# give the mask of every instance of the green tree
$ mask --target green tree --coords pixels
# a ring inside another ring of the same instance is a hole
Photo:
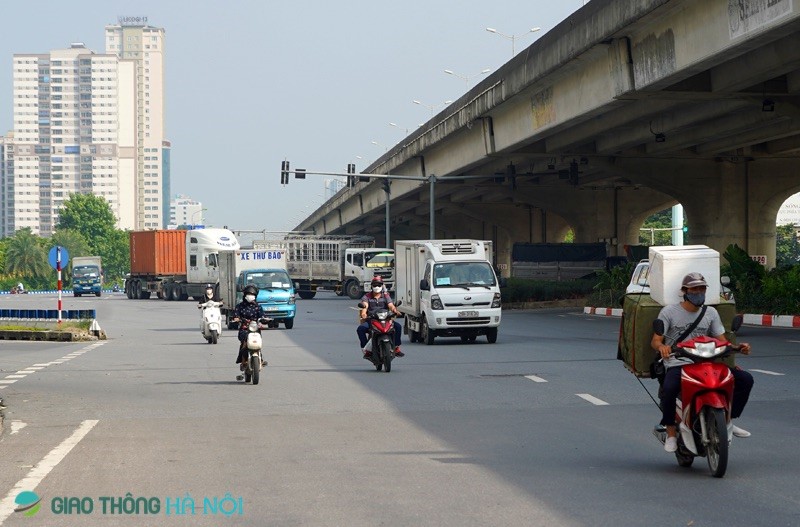
[[[17,278],[33,278],[38,279],[47,277],[50,270],[47,254],[41,244],[39,237],[33,234],[30,228],[25,228],[18,231],[8,240],[6,249],[4,271],[9,276]]]
[[[779,267],[791,266],[800,264],[800,244],[796,233],[795,226],[791,224],[776,227],[776,265]]]
[[[107,283],[112,283],[120,280],[130,270],[129,235],[127,231],[119,230],[115,229],[98,244],[97,250],[97,254],[103,258],[103,267]]]
[[[639,236],[639,243],[645,245],[654,245],[659,246],[672,245],[672,232],[669,230],[655,230],[651,232],[647,230],[641,230]],[[672,207],[669,207],[648,217],[642,225],[642,229],[668,229],[672,227]]]
[[[90,194],[73,194],[63,203],[63,207],[59,212],[58,229],[67,229],[79,232],[83,235],[93,253],[99,254],[98,248],[106,237],[110,236],[115,229],[116,220],[107,201],[103,198]]]

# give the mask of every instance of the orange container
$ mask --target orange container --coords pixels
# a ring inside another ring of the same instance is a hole
[[[186,275],[186,261],[185,250],[186,230],[153,230],[151,231],[134,231],[130,233],[131,275]]]

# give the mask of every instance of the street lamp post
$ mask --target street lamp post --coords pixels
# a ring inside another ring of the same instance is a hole
[[[447,69],[444,70],[445,73],[459,78],[465,80],[465,90],[468,89],[470,80],[482,75],[489,73],[492,70],[487,68],[474,75],[467,76],[458,74],[451,70]]]
[[[199,210],[198,210],[193,213],[192,214],[191,218],[192,220],[191,222],[193,226],[196,225],[195,220],[194,222],[195,217],[197,214],[201,214],[202,216],[202,212],[209,210],[207,208],[203,208]]]
[[[517,38],[523,37],[531,33],[540,31],[541,28],[537,27],[533,27],[528,31],[520,35],[508,35],[500,32],[493,28],[487,27],[485,31],[496,34],[507,39],[511,40],[512,44],[512,58],[515,54],[515,42]]]
[[[445,101],[441,104],[437,105],[430,105],[420,102],[422,101],[417,100],[413,100],[412,103],[415,104],[428,108],[431,114],[432,117],[434,114],[435,109],[441,106],[450,104],[454,101],[450,100]]]

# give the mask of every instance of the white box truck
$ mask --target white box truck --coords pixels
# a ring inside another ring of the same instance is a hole
[[[235,329],[236,324],[232,322],[235,306],[242,301],[244,287],[249,284],[255,285],[259,290],[256,301],[264,309],[266,316],[273,320],[272,324],[275,328],[280,322],[288,329],[292,329],[296,313],[295,294],[293,283],[287,272],[287,262],[285,250],[270,250],[251,249],[247,250],[219,251],[219,296],[224,304],[221,310],[226,319],[228,329]]]
[[[396,279],[396,302],[400,304],[397,309],[406,315],[404,331],[412,342],[418,341],[433,344],[435,337],[460,337],[463,342],[473,342],[480,335],[485,335],[489,343],[496,343],[501,317],[501,301],[500,284],[491,262],[492,253],[490,241],[456,239],[452,240],[413,240],[397,241],[395,245]]]

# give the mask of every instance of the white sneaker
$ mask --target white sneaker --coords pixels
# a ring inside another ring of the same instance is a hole
[[[733,425],[732,432],[735,437],[744,438],[750,437],[751,435],[752,434],[748,431],[735,425]]]
[[[677,437],[667,437],[665,441],[664,448],[665,452],[671,453],[675,452],[677,449]]]

